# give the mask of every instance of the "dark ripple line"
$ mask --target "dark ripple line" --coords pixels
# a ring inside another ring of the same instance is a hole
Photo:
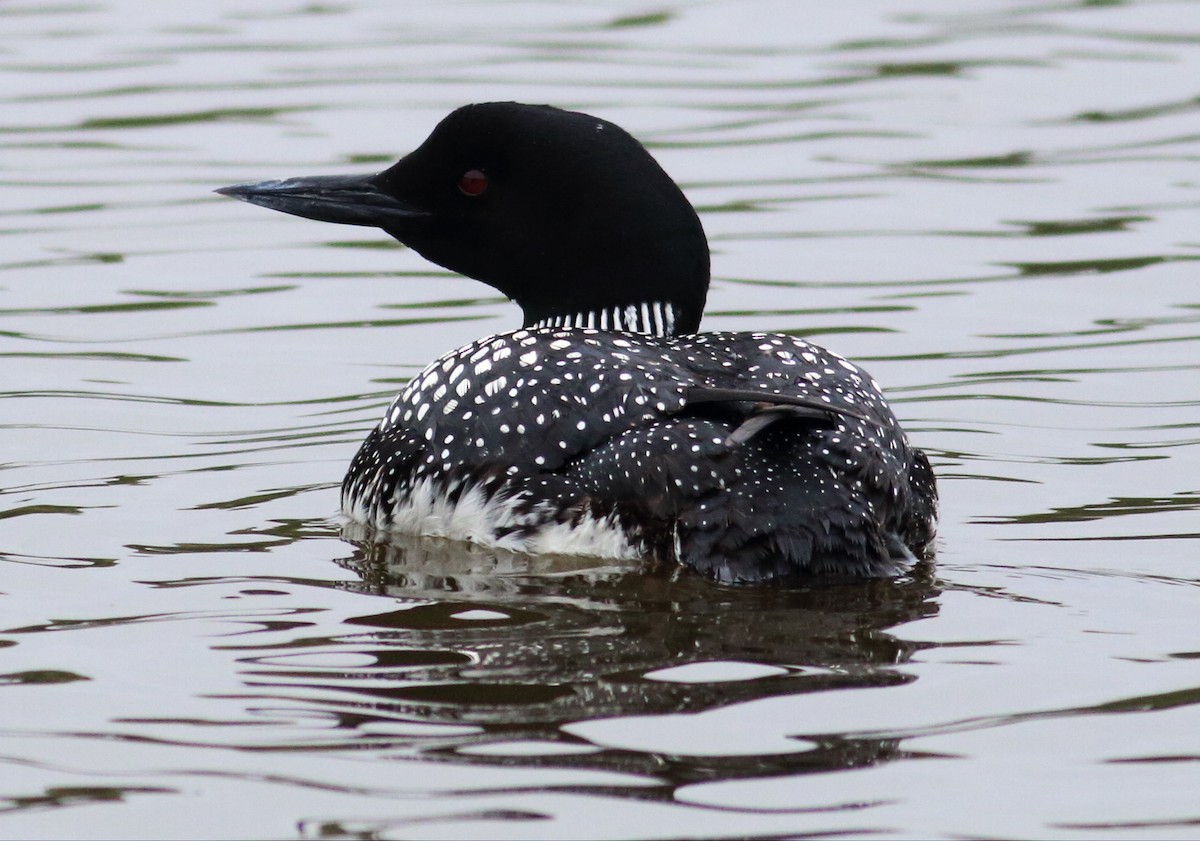
[[[88,118],[73,124],[30,126],[0,126],[0,136],[29,134],[81,131],[114,130],[126,130],[138,128],[153,128],[162,126],[234,121],[256,122],[297,112],[320,110],[317,106],[291,106],[271,108],[232,108],[167,114],[119,117],[104,117]]]
[[[1128,535],[1108,535],[1065,537],[1055,537],[997,538],[1002,541],[1009,542],[1108,542],[1162,540],[1193,540],[1200,539],[1200,532],[1184,532],[1180,533],[1157,534],[1147,533]]]
[[[0,561],[30,565],[56,568],[60,569],[65,568],[77,569],[82,568],[106,568],[115,566],[119,560],[115,558],[104,558],[65,556],[61,557],[7,552],[0,552]]]
[[[836,734],[797,733],[794,737],[815,741],[835,735],[845,738],[906,740],[932,736],[971,732],[1034,721],[1041,721],[1085,715],[1103,715],[1163,711],[1200,704],[1200,686],[1186,689],[1120,699],[1087,706],[1041,710],[1008,714],[972,717],[939,724],[911,728],[887,729]]]
[[[1109,401],[1068,399],[1060,396],[1050,397],[1041,397],[1029,395],[977,392],[972,393],[931,395],[921,399],[921,402],[953,402],[963,400],[980,400],[1010,402],[1022,402],[1060,406],[1097,408],[1140,409],[1149,408],[1159,409],[1178,408],[1187,408],[1200,406],[1200,400],[1160,401]]]
[[[336,397],[303,401],[288,401],[253,403],[166,397],[153,395],[81,390],[43,390],[0,392],[0,399],[61,398],[96,399],[118,402],[149,403],[182,406],[231,408],[236,407],[259,407],[293,405],[301,405],[308,403],[336,402],[347,398]],[[18,428],[33,428],[93,431],[130,432],[141,434],[155,434],[134,430],[123,430],[76,426],[64,426],[45,424],[25,424]],[[187,435],[190,433],[157,433],[164,435]]]
[[[74,619],[52,620],[43,624],[6,629],[0,632],[7,634],[22,634],[82,630],[167,621],[187,621],[197,619],[237,619],[261,621],[255,617],[294,616],[323,612],[325,608],[297,608],[246,608],[239,611],[229,610],[214,610],[182,611],[174,613],[158,613],[113,617],[101,619]]]
[[[152,312],[213,306],[215,302],[200,300],[173,300],[169,301],[148,301],[107,304],[30,308],[0,309],[0,316],[27,315],[60,315],[103,314],[137,312]]]
[[[1101,342],[1082,342],[1078,343],[1015,348],[1000,348],[970,351],[950,351],[928,354],[894,354],[883,356],[873,356],[859,355],[859,359],[867,361],[944,361],[960,359],[994,359],[1031,354],[1048,353],[1059,353],[1069,351],[1089,351],[1101,348],[1134,348],[1144,346],[1198,341],[1200,336],[1180,336],[1178,337],[1160,337]]]
[[[69,360],[73,361],[84,360],[124,362],[185,362],[190,361],[183,357],[177,357],[136,353],[110,352],[15,352],[0,352],[0,358],[51,360]]]

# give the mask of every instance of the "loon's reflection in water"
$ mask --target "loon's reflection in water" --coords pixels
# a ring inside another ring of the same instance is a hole
[[[394,745],[452,761],[581,767],[649,773],[679,785],[696,779],[733,778],[871,764],[897,756],[896,740],[806,734],[804,721],[795,721],[796,752],[718,751],[724,755],[682,757],[592,745],[562,727],[594,719],[700,712],[755,699],[825,691],[898,685],[916,678],[898,667],[927,645],[889,635],[888,628],[937,613],[938,586],[929,568],[920,566],[905,578],[816,584],[794,589],[738,588],[716,585],[692,575],[675,576],[585,559],[503,553],[437,539],[395,537],[387,544],[358,542],[354,554],[337,562],[362,580],[339,586],[396,600],[380,600],[378,611],[350,619],[337,649],[366,656],[369,667],[287,671],[287,687],[336,690],[321,707],[335,709],[343,727],[377,735],[403,723],[428,728]],[[535,746],[515,754],[486,748],[517,741]]]

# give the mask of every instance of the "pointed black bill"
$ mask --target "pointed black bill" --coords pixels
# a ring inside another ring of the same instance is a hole
[[[396,227],[429,214],[402,202],[378,188],[374,176],[350,176],[335,175],[292,178],[234,185],[217,189],[217,193],[282,212],[315,220],[344,224],[390,228]]]

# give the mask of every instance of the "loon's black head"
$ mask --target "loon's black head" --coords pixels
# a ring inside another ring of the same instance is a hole
[[[690,333],[697,330],[709,283],[709,250],[699,219],[682,192],[639,142],[620,127],[590,115],[548,107],[507,102],[467,105],[446,116],[423,144],[387,170],[372,176],[315,176],[225,187],[217,192],[288,213],[324,221],[379,227],[433,262],[489,284],[516,301],[523,309],[526,325],[656,303],[670,306],[665,332]]]

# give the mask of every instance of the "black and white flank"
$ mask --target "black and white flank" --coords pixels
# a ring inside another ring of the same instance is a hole
[[[934,477],[924,453],[911,447],[875,381],[852,362],[804,340],[775,334],[697,333],[709,282],[709,252],[700,221],[680,190],[636,140],[613,124],[589,115],[542,106],[490,102],[458,109],[445,118],[420,147],[378,175],[308,177],[235,186],[218,191],[277,210],[320,220],[378,227],[438,264],[490,284],[522,306],[523,328],[480,339],[433,362],[402,390],[355,456],[341,490],[346,515],[383,532],[444,536],[510,549],[677,563],[725,582],[789,581],[815,575],[892,576],[931,551],[938,505]]]

